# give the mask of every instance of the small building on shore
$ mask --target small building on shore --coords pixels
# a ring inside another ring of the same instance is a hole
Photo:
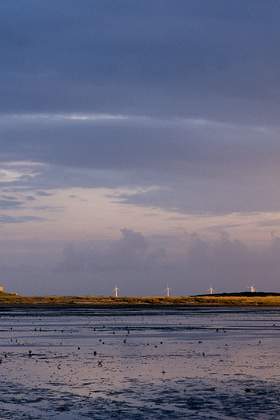
[[[5,291],[4,286],[2,285],[0,285],[0,293],[4,293]]]

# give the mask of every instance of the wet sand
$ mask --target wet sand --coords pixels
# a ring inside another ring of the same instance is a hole
[[[89,308],[43,309],[8,308],[0,310],[0,395],[1,419],[140,419],[271,419],[280,418],[280,361],[279,356],[280,334],[280,310],[276,308],[163,308],[159,309],[127,308]]]

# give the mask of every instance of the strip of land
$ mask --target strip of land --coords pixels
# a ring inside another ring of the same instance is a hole
[[[184,296],[162,297],[164,296],[124,297],[96,296],[23,296],[12,293],[0,293],[0,306],[18,306],[33,307],[40,306],[57,307],[61,306],[74,307],[80,306],[101,307],[135,307],[133,306],[154,307],[162,306],[171,307],[180,307],[203,306],[207,307],[212,306],[249,306],[280,307],[280,294],[276,293],[240,293],[208,295]]]

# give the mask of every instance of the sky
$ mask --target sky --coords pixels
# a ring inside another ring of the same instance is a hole
[[[8,290],[24,294],[95,294],[110,295],[117,284],[122,295],[162,295],[168,283],[173,295],[204,293],[211,286],[220,292],[245,290],[252,284],[259,290],[280,291],[280,125],[279,121],[280,91],[280,3],[276,0],[116,0],[19,0],[11,0],[0,3],[0,280]]]

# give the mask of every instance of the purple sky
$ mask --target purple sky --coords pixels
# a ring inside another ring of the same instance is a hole
[[[219,291],[243,290],[253,283],[259,290],[280,290],[280,191],[278,183],[280,168],[279,114],[280,98],[280,71],[279,38],[280,2],[272,0],[208,0],[110,0],[77,2],[73,0],[11,0],[0,3],[0,47],[1,57],[0,90],[0,263],[2,282],[7,289],[30,294],[110,294],[116,283],[124,294],[162,294],[168,282],[173,294],[201,293],[212,286]]]

